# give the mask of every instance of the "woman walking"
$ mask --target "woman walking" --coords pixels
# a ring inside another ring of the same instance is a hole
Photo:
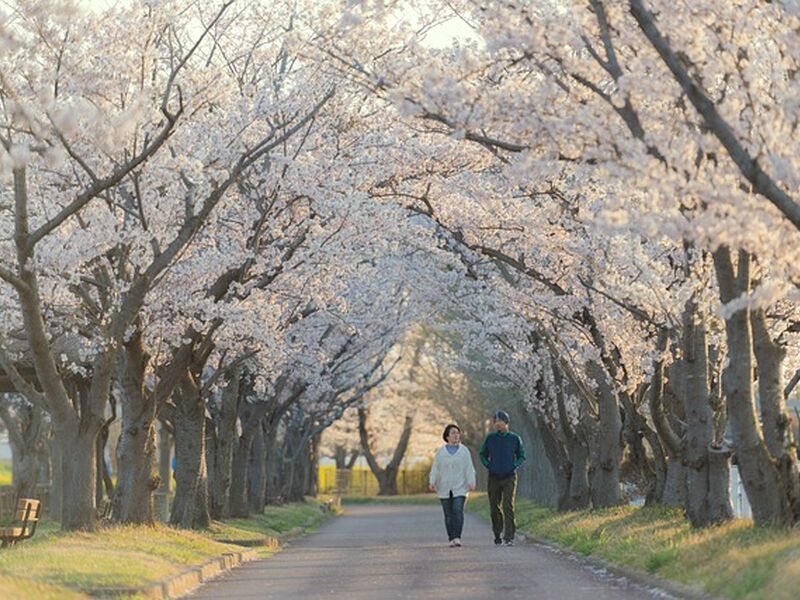
[[[443,435],[445,443],[435,454],[429,478],[429,489],[436,492],[441,502],[443,508],[446,528],[450,546],[462,546],[461,537],[463,528],[464,508],[468,491],[474,491],[476,482],[476,476],[470,453],[466,446],[460,443],[461,432],[458,426],[454,424],[448,424],[445,429]]]

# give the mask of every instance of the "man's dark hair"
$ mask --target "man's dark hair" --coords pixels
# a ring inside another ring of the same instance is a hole
[[[499,410],[494,413],[493,418],[495,422],[499,420],[509,424],[510,420],[510,416],[507,412],[502,410]]]
[[[449,424],[444,428],[443,438],[446,443],[448,442],[448,437],[452,429],[457,429],[460,434],[461,430],[460,427],[459,427],[455,424]]]

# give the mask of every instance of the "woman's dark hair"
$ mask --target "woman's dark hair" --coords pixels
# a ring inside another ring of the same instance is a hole
[[[444,428],[443,438],[445,442],[448,442],[448,438],[451,430],[456,428],[461,434],[461,431],[459,427],[455,424],[449,424]]]

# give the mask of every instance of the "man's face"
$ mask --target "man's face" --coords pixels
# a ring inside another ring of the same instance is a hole
[[[501,419],[495,417],[494,421],[494,425],[495,429],[499,432],[507,432],[509,427],[508,423],[507,423]]]

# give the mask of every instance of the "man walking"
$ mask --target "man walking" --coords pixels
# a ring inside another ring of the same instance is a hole
[[[480,449],[479,456],[482,463],[489,470],[488,487],[488,496],[490,504],[492,525],[496,545],[504,544],[512,547],[515,533],[515,522],[514,507],[517,482],[516,470],[526,460],[523,444],[519,435],[509,430],[510,417],[507,412],[500,410],[493,415],[495,431],[487,435]]]

